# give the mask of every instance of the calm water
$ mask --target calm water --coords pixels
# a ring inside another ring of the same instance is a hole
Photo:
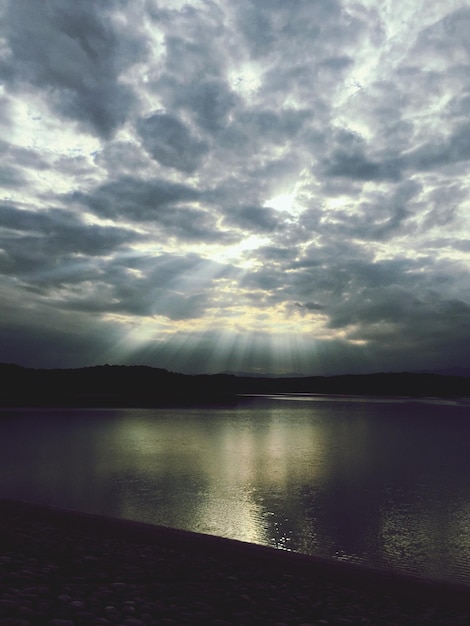
[[[348,561],[470,583],[470,405],[451,401],[364,400],[328,397],[288,398],[242,398],[236,406],[224,408],[101,410],[17,410],[0,412],[0,496],[193,530]]]

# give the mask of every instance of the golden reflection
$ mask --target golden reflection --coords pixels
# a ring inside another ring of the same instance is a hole
[[[202,528],[211,528],[211,532],[227,536],[265,544],[285,545],[288,540],[272,517],[273,511],[269,510],[273,504],[266,501],[266,494],[272,494],[276,499],[276,494],[285,493],[290,484],[295,484],[306,479],[315,480],[314,472],[319,466],[314,462],[322,447],[321,439],[310,424],[287,424],[274,412],[261,425],[227,424],[224,432],[216,444],[217,455],[210,459],[205,459],[205,469],[211,477],[210,490],[216,496],[205,499],[198,511],[198,525]]]
[[[467,442],[459,425],[467,424],[467,406],[424,401],[416,402],[350,398],[312,397],[302,399],[285,396],[281,399],[245,398],[232,407],[171,409],[20,411],[14,418],[3,420],[0,441],[4,470],[1,488],[5,496],[213,534],[437,578],[466,582],[470,581],[470,509],[468,489],[469,459]]]
[[[115,431],[115,448],[119,449],[119,473],[126,475],[126,505],[120,514],[158,523],[168,523],[167,519],[158,519],[159,514],[168,515],[167,500],[177,512],[170,512],[179,527],[256,543],[277,545],[288,548],[289,536],[284,531],[280,522],[272,517],[276,498],[305,481],[316,482],[319,469],[324,466],[320,458],[324,447],[321,432],[309,419],[301,417],[291,423],[285,419],[286,404],[282,403],[281,407],[259,415],[257,420],[244,419],[243,412],[239,412],[235,420],[232,410],[227,410],[225,419],[213,426],[210,417],[205,418],[204,411],[184,410],[184,430],[177,410],[164,410],[165,419],[159,419],[158,412],[142,411],[138,418],[132,410],[127,420],[125,411]],[[157,518],[150,519],[145,502],[156,495],[162,501],[153,505]],[[273,502],[266,501],[266,494],[273,495]],[[172,497],[178,491],[178,502]]]

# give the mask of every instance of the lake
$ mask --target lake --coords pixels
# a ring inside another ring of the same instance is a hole
[[[128,409],[5,409],[0,412],[0,496],[223,536],[329,558],[430,577],[470,583],[470,406],[466,401],[316,396],[241,397],[230,406],[186,408]]]

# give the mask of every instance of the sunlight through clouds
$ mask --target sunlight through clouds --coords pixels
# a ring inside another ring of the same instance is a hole
[[[132,5],[65,1],[43,12],[34,0],[6,1],[1,6],[2,61],[0,203],[0,286],[8,301],[1,312],[0,339],[4,360],[37,367],[80,366],[101,360],[140,363],[185,371],[322,372],[413,370],[468,367],[470,292],[468,273],[470,127],[468,123],[468,34],[470,10],[462,1],[405,2],[398,13],[393,1],[265,2],[140,1]]]
[[[238,66],[237,66],[228,73],[228,78],[229,84],[233,86],[234,91],[244,98],[248,99],[253,96],[262,85],[262,70],[258,64],[251,62],[247,62]]]
[[[266,201],[265,206],[270,207],[281,213],[286,214],[290,216],[295,212],[295,199],[296,197],[294,193],[284,193],[273,197]]]

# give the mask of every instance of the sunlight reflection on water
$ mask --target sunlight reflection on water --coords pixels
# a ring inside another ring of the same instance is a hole
[[[468,407],[403,399],[379,401],[325,397],[317,398],[254,398],[241,400],[236,407],[177,409],[56,411],[3,411],[0,421],[1,495],[75,509],[198,531],[312,554],[435,577],[470,582],[470,469]]]

